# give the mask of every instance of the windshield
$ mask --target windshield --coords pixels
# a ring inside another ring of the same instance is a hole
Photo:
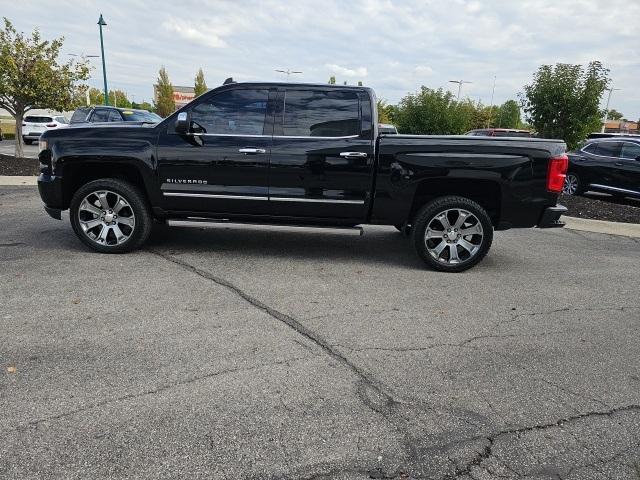
[[[122,110],[121,112],[125,121],[140,122],[148,122],[157,123],[163,120],[159,115],[154,113],[143,110]]]

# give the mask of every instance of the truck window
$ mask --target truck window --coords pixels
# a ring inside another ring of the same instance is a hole
[[[197,104],[191,111],[191,117],[196,126],[202,129],[202,133],[215,134],[250,135],[262,135],[266,116],[268,95],[268,90],[239,89],[225,91],[208,98]]]
[[[109,114],[108,121],[111,122],[119,122],[123,121],[122,117],[119,111],[117,110],[111,110]]]
[[[91,117],[90,121],[93,123],[94,122],[107,122],[109,117],[110,110],[108,109],[96,109]]]
[[[285,95],[285,101],[283,115],[283,136],[323,137],[335,137],[354,136],[360,134],[360,126],[359,103],[357,92],[331,91],[288,90]]]
[[[621,142],[599,142],[597,149],[597,155],[608,157],[619,157],[620,150],[621,146]]]
[[[640,157],[640,144],[633,143],[629,142],[624,142],[622,148],[621,157],[627,159],[636,159]]]

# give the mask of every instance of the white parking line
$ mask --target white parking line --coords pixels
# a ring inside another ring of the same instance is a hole
[[[37,176],[0,176],[0,186],[14,186],[18,185],[33,186],[37,185]]]

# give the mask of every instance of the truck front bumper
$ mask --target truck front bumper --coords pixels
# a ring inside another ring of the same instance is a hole
[[[63,207],[62,178],[42,173],[38,178],[38,188],[40,196],[44,204],[45,211],[53,218],[60,220]]]
[[[565,223],[560,220],[561,215],[565,214],[568,210],[565,206],[559,205],[555,205],[557,206],[547,207],[544,211],[537,226],[540,228],[557,228],[564,227]]]

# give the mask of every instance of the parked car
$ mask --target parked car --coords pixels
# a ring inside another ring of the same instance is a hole
[[[412,242],[420,258],[433,269],[452,272],[463,271],[478,263],[491,247],[494,229],[533,227],[562,227],[559,217],[567,209],[555,204],[563,185],[568,162],[563,141],[522,138],[493,139],[488,137],[393,135],[378,136],[375,93],[367,87],[308,84],[229,82],[200,96],[158,124],[80,124],[63,130],[46,132],[41,139],[39,189],[47,213],[60,220],[62,210],[69,209],[72,227],[82,242],[98,252],[117,253],[135,250],[147,240],[154,220],[173,226],[194,227],[247,224],[329,227],[362,231],[361,224],[392,225],[413,237]]]
[[[609,138],[595,139],[587,142],[581,149],[569,153],[569,166],[563,189],[564,194],[576,195],[588,190],[604,192],[619,196],[625,196],[640,197],[640,138],[628,137]]]
[[[622,133],[597,132],[596,132],[595,132],[588,135],[588,139],[604,138],[621,137],[631,137],[640,138],[640,135],[636,134]]]
[[[95,106],[93,107],[85,107],[77,109],[72,116],[70,124],[85,123],[124,122],[159,123],[163,118],[152,112],[146,110],[121,108],[106,106]]]
[[[378,125],[378,133],[381,134],[398,134],[397,128],[393,125],[391,124],[387,124],[381,123],[379,124]]]
[[[46,131],[52,129],[57,129],[68,126],[69,123],[65,117],[61,115],[55,115],[51,116],[47,115],[29,115],[24,118],[22,124],[22,137],[25,144],[29,145],[33,142],[38,140],[41,134]]]
[[[532,131],[516,129],[492,128],[487,128],[485,129],[478,129],[472,130],[466,133],[466,135],[475,136],[505,137],[533,137]]]

